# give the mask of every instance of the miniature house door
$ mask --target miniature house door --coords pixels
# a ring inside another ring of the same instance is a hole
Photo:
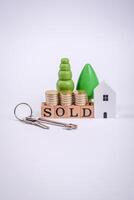
[[[107,118],[107,112],[104,112],[103,114],[103,118]]]

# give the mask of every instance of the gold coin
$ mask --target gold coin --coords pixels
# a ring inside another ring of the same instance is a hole
[[[87,99],[88,101],[87,95],[85,91],[76,91],[74,94],[74,99],[75,105],[79,106],[83,106],[87,104]]]
[[[72,105],[73,101],[72,92],[68,91],[62,91],[64,92],[60,92],[60,104],[63,106],[68,106]]]
[[[54,90],[47,90],[45,93],[48,95],[57,95],[58,93],[58,91]]]
[[[59,101],[59,95],[58,91],[54,90],[49,90],[45,92],[46,100],[46,104],[51,106],[55,106],[58,105]]]

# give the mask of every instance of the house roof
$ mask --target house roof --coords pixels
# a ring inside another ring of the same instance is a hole
[[[103,89],[107,89],[114,93],[116,92],[104,81],[102,81],[94,90],[94,92],[100,91],[98,90],[105,88]]]

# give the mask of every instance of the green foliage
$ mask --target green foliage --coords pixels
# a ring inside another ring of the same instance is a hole
[[[77,90],[85,90],[88,96],[88,99],[92,99],[93,97],[93,93],[95,88],[99,83],[97,76],[94,70],[90,64],[86,64],[83,69],[79,77],[79,79],[77,85]]]
[[[74,83],[72,79],[72,74],[70,65],[69,60],[68,58],[62,58],[61,60],[60,69],[58,74],[59,80],[57,82],[57,90],[60,91],[73,91],[74,89]]]

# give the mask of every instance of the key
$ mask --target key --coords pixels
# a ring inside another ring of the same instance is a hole
[[[38,120],[34,118],[30,117],[26,117],[24,120],[25,123],[37,126],[44,129],[49,129],[49,127],[45,125],[43,124],[45,123],[42,123]]]
[[[38,121],[44,122],[44,123],[57,126],[63,127],[68,130],[77,129],[77,125],[69,123],[68,125],[68,123],[64,123],[55,121],[49,120],[45,118],[40,117],[39,119],[38,117]]]

